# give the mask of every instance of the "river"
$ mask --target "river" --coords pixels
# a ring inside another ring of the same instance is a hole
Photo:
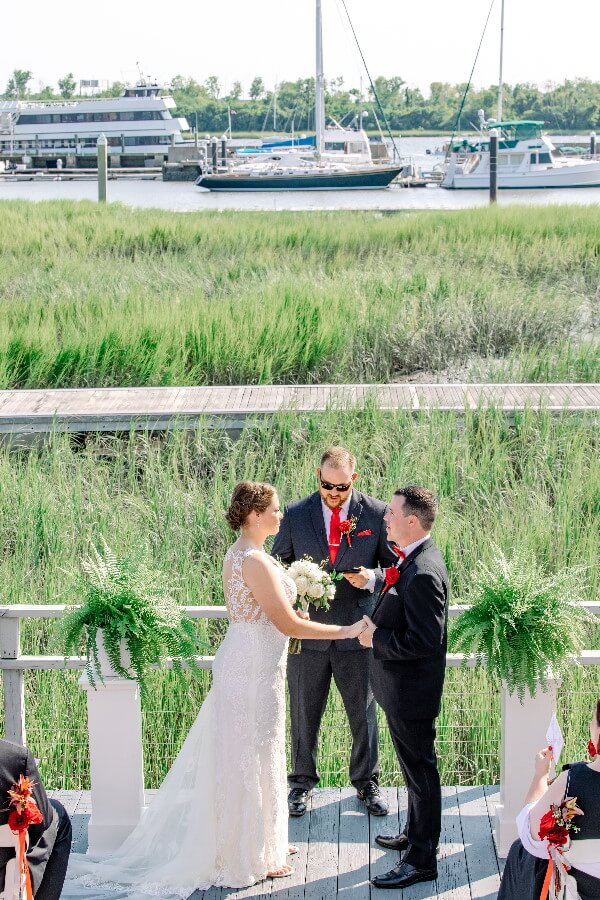
[[[411,210],[447,210],[487,206],[489,201],[487,191],[448,191],[435,186],[419,188],[402,188],[395,186],[388,189],[365,191],[358,190],[350,191],[238,193],[214,193],[197,188],[192,182],[168,182],[132,179],[108,181],[108,200],[135,207],[156,208],[185,212],[212,210],[331,210],[337,209],[394,211]],[[84,200],[97,200],[97,187],[94,181],[62,181],[58,175],[46,181],[12,182],[0,179],[0,199],[23,199],[37,201],[57,199]],[[528,205],[570,204],[600,205],[600,188],[575,189],[499,191],[499,205],[517,204]],[[399,151],[426,170],[444,157],[432,155],[444,142],[444,137],[422,138],[397,138]]]

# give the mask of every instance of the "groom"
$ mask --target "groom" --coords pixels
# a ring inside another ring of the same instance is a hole
[[[343,447],[330,447],[322,456],[320,467],[316,469],[318,490],[309,497],[288,505],[271,553],[287,565],[308,555],[315,562],[327,561],[327,570],[345,574],[336,584],[336,594],[328,612],[311,606],[310,615],[314,621],[341,625],[354,623],[357,617],[372,611],[376,592],[384,582],[380,566],[389,566],[396,558],[388,545],[384,520],[387,504],[354,490],[356,458]],[[370,685],[371,652],[363,648],[355,641],[319,641],[303,640],[301,653],[289,656],[287,669],[290,700],[292,751],[292,771],[288,777],[289,789],[288,803],[290,815],[301,816],[306,812],[308,796],[319,780],[316,766],[318,733],[328,697],[332,676],[342,697],[353,737],[350,765],[350,779],[371,815],[387,815],[388,810],[379,792],[379,775],[376,709]]]
[[[442,555],[429,535],[437,513],[437,502],[431,491],[419,486],[408,486],[396,491],[385,516],[388,534],[397,552],[396,565],[386,572],[386,579],[371,618],[365,617],[370,627],[357,638],[363,647],[373,647],[372,685],[376,699],[385,712],[395,750],[403,772],[408,794],[407,818],[403,833],[393,836],[379,836],[375,839],[382,847],[406,851],[399,864],[388,873],[372,878],[372,884],[379,888],[403,888],[415,883],[434,880],[437,876],[436,852],[441,830],[441,790],[434,743],[436,734],[435,720],[439,713],[446,665],[448,602],[448,576]]]

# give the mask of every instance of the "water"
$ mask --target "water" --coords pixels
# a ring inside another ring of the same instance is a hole
[[[433,185],[423,188],[393,188],[368,191],[340,191],[240,193],[214,193],[197,188],[192,182],[171,182],[135,180],[108,181],[108,200],[135,207],[158,208],[182,212],[213,210],[333,210],[337,209],[397,211],[406,210],[446,210],[483,207],[489,203],[488,191],[447,191]],[[79,182],[52,180],[41,182],[9,182],[0,180],[0,199],[23,199],[37,201],[56,199],[97,200],[97,184],[93,181]],[[573,204],[600,205],[600,188],[526,191],[499,191],[499,205],[519,204],[524,205]],[[444,143],[444,137],[397,139],[397,145],[403,154],[426,171],[444,157],[426,154],[427,149],[433,151]]]

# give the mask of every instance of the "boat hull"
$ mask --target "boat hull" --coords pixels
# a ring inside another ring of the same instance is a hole
[[[498,189],[525,189],[529,190],[536,189],[581,188],[600,187],[600,163],[595,165],[583,166],[566,166],[548,170],[544,172],[532,172],[520,175],[498,175]],[[455,174],[450,184],[441,183],[443,187],[450,189],[463,190],[489,189],[489,172],[480,174],[465,175]]]
[[[347,190],[354,189],[377,189],[386,188],[400,174],[402,166],[394,167],[379,167],[348,172],[313,172],[293,174],[269,175],[246,175],[233,172],[221,174],[202,175],[195,182],[197,186],[213,191],[243,192],[284,191]]]

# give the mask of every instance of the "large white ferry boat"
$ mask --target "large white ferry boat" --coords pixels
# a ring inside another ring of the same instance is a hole
[[[34,167],[55,166],[60,159],[63,165],[71,167],[95,167],[97,160],[96,144],[101,133],[107,138],[111,165],[128,166],[161,165],[168,154],[169,147],[184,142],[181,132],[189,128],[186,119],[173,117],[171,111],[176,107],[173,98],[163,94],[164,88],[154,83],[140,82],[133,87],[127,87],[121,96],[112,98],[51,101],[0,101],[0,160],[28,164]]]

